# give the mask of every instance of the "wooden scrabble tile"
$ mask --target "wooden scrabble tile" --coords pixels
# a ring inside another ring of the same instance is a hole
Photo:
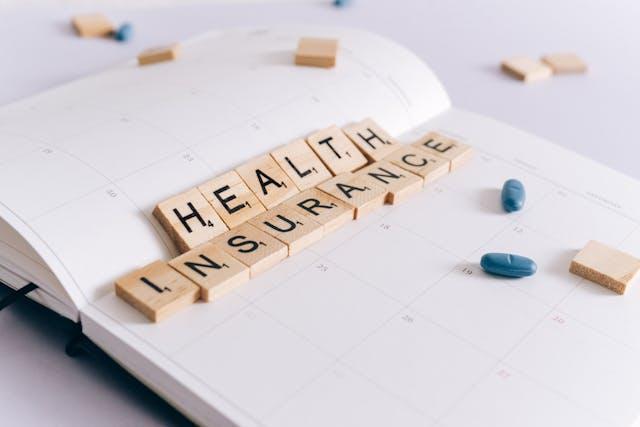
[[[304,37],[299,40],[297,50],[295,56],[295,65],[302,65],[329,68],[335,66],[338,47],[338,40],[334,39],[316,38]]]
[[[307,142],[314,152],[317,154],[333,175],[338,175],[345,172],[351,172],[364,166],[367,164],[367,159],[338,127],[333,126],[314,133],[306,138]]]
[[[254,277],[279,263],[288,256],[288,249],[286,245],[270,235],[260,230],[247,222],[219,236],[211,242],[250,268],[250,276]]]
[[[170,236],[180,252],[185,252],[203,243],[228,230],[228,228],[214,209],[198,190],[194,188],[186,192],[173,197],[158,204],[154,209],[153,214]]]
[[[145,50],[138,55],[138,61],[139,65],[147,65],[156,63],[161,62],[174,60],[179,56],[180,48],[178,44],[164,46],[151,48]]]
[[[200,294],[200,288],[194,283],[170,267],[164,261],[156,261],[117,280],[115,284],[116,295],[134,307],[155,323],[160,321],[196,301]]]
[[[323,225],[323,232],[325,235],[339,228],[354,219],[355,208],[336,198],[316,188],[311,188],[299,194],[284,202],[283,204]]]
[[[294,183],[278,165],[274,159],[268,155],[262,155],[236,168],[236,171],[265,207],[268,209],[279,204],[285,200],[299,192]]]
[[[413,173],[423,178],[425,185],[432,182],[441,177],[449,173],[450,165],[450,161],[442,157],[435,156],[416,147],[409,145],[404,145],[384,159],[403,169]]]
[[[207,182],[199,186],[198,189],[205,197],[229,228],[235,227],[245,222],[251,218],[265,211],[264,207],[240,176],[234,171],[230,171]]]
[[[249,268],[216,245],[210,243],[198,247],[170,261],[170,266],[199,286],[201,291],[201,300],[210,301],[228,293],[243,283],[249,280],[250,276]]]
[[[383,206],[386,198],[387,190],[380,186],[370,183],[365,178],[357,176],[351,173],[343,173],[317,186],[317,188],[355,208],[354,215],[355,220]]]
[[[387,161],[380,161],[366,167],[356,173],[356,176],[362,177],[365,183],[382,187],[387,191],[385,202],[392,205],[400,203],[420,191],[424,184],[424,180],[420,177],[397,166]]]
[[[288,254],[291,256],[301,251],[322,238],[323,234],[323,226],[311,218],[296,211],[285,205],[280,205],[256,217],[249,221],[250,224],[272,236],[284,243],[288,246]]]
[[[273,158],[289,177],[301,192],[316,185],[332,177],[331,173],[303,139],[298,139],[271,152]]]
[[[441,157],[450,161],[450,166],[449,170],[452,171],[456,169],[469,160],[473,154],[473,150],[471,146],[462,143],[454,139],[446,137],[435,132],[429,132],[413,144],[415,146],[427,151],[429,153]]]
[[[515,57],[504,60],[501,64],[501,67],[503,71],[525,82],[531,82],[548,78],[552,75],[552,71],[550,67],[538,61],[525,57]]]
[[[619,294],[624,294],[627,286],[634,278],[640,270],[640,259],[596,241],[589,241],[585,247],[575,256],[571,263],[570,268],[571,272],[610,289]]]
[[[362,121],[343,128],[343,131],[349,138],[363,153],[369,161],[373,162],[381,160],[399,148],[399,144],[385,131],[376,123],[369,118]]]
[[[115,30],[112,24],[104,15],[96,13],[97,14],[86,14],[74,16],[72,19],[72,24],[77,33],[82,37],[106,37],[111,35]]]
[[[584,73],[587,69],[586,63],[579,57],[575,54],[571,53],[556,53],[552,54],[546,55],[541,58],[542,62],[549,66],[555,74],[566,73]]]

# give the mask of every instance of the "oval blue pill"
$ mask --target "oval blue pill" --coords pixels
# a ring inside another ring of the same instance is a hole
[[[117,30],[114,34],[114,38],[118,41],[128,41],[131,37],[133,32],[133,28],[131,24],[127,23],[123,23]]]
[[[510,212],[517,211],[523,208],[526,196],[524,185],[518,179],[510,179],[504,182],[501,195],[502,205],[505,211]]]
[[[486,272],[502,276],[511,277],[524,277],[533,275],[537,270],[537,265],[532,259],[522,256],[503,253],[488,253],[483,255],[480,262],[481,266]]]

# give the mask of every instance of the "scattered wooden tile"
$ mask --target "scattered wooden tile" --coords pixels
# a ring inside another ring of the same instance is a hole
[[[414,146],[408,145],[404,145],[384,159],[405,170],[413,173],[423,178],[425,185],[432,182],[441,177],[449,173],[450,165],[451,162],[445,158],[436,156]]]
[[[473,150],[471,146],[462,143],[456,140],[434,132],[430,132],[412,144],[415,146],[427,151],[429,153],[441,157],[450,161],[450,171],[453,171],[469,160],[473,154]]]
[[[364,166],[367,164],[367,159],[338,127],[333,126],[314,133],[306,138],[307,142],[314,152],[317,154],[333,175],[338,175],[345,172],[351,172]]]
[[[552,54],[546,55],[541,58],[542,62],[549,66],[555,74],[568,73],[583,73],[587,71],[587,65],[582,59],[575,54],[571,53],[556,53]]]
[[[343,173],[317,186],[317,188],[341,200],[351,206],[355,208],[354,219],[357,219],[383,206],[386,198],[387,190],[380,186],[368,182],[365,178],[356,176],[351,173]]]
[[[172,45],[164,46],[147,49],[142,52],[138,55],[138,61],[139,65],[147,65],[161,62],[174,60],[178,57],[180,50],[179,44],[174,44]]]
[[[164,261],[156,261],[117,280],[115,284],[116,295],[134,307],[152,321],[157,322],[165,318],[196,301],[200,294],[200,288],[194,283],[170,267]]]
[[[286,245],[270,235],[260,230],[247,222],[219,236],[211,242],[231,255],[250,268],[251,277],[254,277],[274,266],[283,260],[288,257],[288,249]]]
[[[210,243],[198,247],[170,261],[170,266],[199,286],[201,290],[201,299],[205,301],[211,301],[228,293],[243,283],[249,280],[250,276],[249,268],[216,245]]]
[[[316,38],[305,37],[300,39],[295,56],[295,64],[300,65],[330,68],[335,66],[338,47],[338,40],[334,39]]]
[[[173,197],[158,204],[154,209],[153,214],[170,236],[180,252],[185,252],[203,243],[228,230],[228,228],[214,209],[198,190],[194,188],[186,192]]]
[[[420,177],[397,166],[387,161],[380,161],[366,167],[356,173],[356,176],[361,177],[365,183],[382,187],[386,190],[385,202],[392,205],[400,203],[420,191],[424,184],[424,180]]]
[[[501,67],[503,71],[525,82],[531,82],[548,78],[553,74],[551,68],[541,62],[525,57],[515,57],[504,60],[501,64]]]
[[[287,245],[289,256],[298,253],[310,245],[321,239],[323,235],[323,226],[311,218],[296,211],[285,205],[280,205],[250,220],[249,223],[259,229],[276,238]]]
[[[343,131],[349,138],[363,153],[369,161],[373,162],[381,160],[400,147],[398,143],[372,119],[369,118],[362,121],[343,128]]]
[[[355,208],[336,198],[316,188],[310,188],[288,200],[283,204],[323,225],[323,234],[325,235],[339,228],[354,219]]]
[[[82,37],[109,37],[114,31],[114,26],[104,15],[96,13],[97,14],[86,14],[74,16],[72,19],[72,24],[77,33]]]
[[[298,139],[271,152],[273,158],[289,177],[300,191],[308,189],[332,177],[331,173],[303,139]]]
[[[586,245],[574,258],[571,263],[570,268],[571,272],[610,289],[619,294],[624,294],[627,286],[634,278],[640,270],[640,260],[628,254],[596,241],[589,241]]]
[[[279,204],[285,200],[299,192],[293,181],[288,176],[278,165],[274,159],[268,155],[262,155],[236,168],[236,171],[265,207],[268,209]]]
[[[199,186],[198,189],[212,206],[229,228],[235,227],[243,223],[249,219],[265,211],[264,207],[240,176],[234,171],[230,171],[207,182]]]

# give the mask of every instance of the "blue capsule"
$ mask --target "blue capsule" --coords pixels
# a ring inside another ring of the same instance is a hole
[[[522,256],[503,253],[487,253],[482,256],[480,263],[481,266],[486,272],[497,275],[516,278],[530,276],[536,273],[537,269],[537,265],[532,259]]]
[[[514,179],[510,179],[504,182],[501,194],[502,205],[505,211],[510,212],[518,211],[522,209],[524,205],[526,196],[524,185],[518,180]]]
[[[131,24],[129,23],[123,23],[113,34],[113,36],[115,40],[122,42],[128,41],[131,37],[133,32],[133,28]]]
[[[334,0],[333,4],[335,5],[333,6],[340,7],[345,6],[350,2],[347,0]]]

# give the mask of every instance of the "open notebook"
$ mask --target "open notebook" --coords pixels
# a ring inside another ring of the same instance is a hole
[[[636,254],[640,253],[640,183],[594,162],[491,119],[452,108],[446,93],[430,69],[410,52],[378,36],[346,29],[287,28],[270,30],[238,30],[207,34],[185,44],[179,61],[139,68],[134,61],[0,109],[0,279],[18,288],[31,281],[41,287],[29,297],[71,319],[81,321],[84,333],[128,370],[198,423],[210,425],[324,426],[331,425],[505,425],[629,425],[640,411],[640,291],[632,286],[623,297],[568,273],[570,259],[589,240],[596,239]],[[369,116],[402,142],[410,142],[432,129],[474,146],[476,157],[463,168],[439,180],[402,205],[386,207],[348,225],[215,302],[194,304],[156,325],[113,294],[115,279],[151,261],[176,257],[172,242],[151,214],[156,203],[195,186],[273,148],[332,124],[342,126]],[[337,67],[331,70],[292,66],[292,51],[300,35],[337,36],[341,45]],[[484,274],[477,265],[482,253],[500,250],[529,256],[538,262],[539,272],[526,280],[503,280]],[[506,178],[520,178],[529,194],[524,211],[506,215],[499,206],[499,189]]]

